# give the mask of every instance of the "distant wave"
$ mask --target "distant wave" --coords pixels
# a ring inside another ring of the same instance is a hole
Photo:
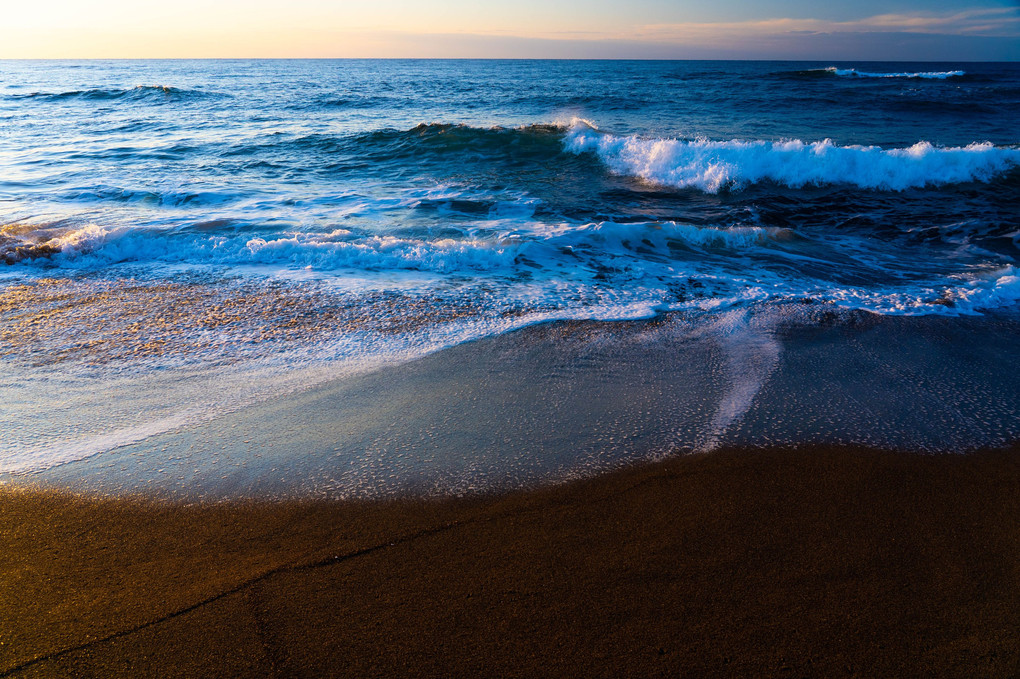
[[[145,100],[174,100],[214,96],[214,93],[161,85],[139,85],[131,88],[96,88],[84,90],[75,90],[60,92],[36,92],[25,94],[9,95],[9,98],[42,101],[84,100],[96,100],[100,101],[124,99]]]
[[[830,75],[849,78],[898,78],[942,80],[966,76],[966,71],[960,70],[937,72],[897,72],[885,73],[861,71],[854,68],[843,69],[835,67],[828,67],[823,69],[813,69],[795,72],[799,75],[816,76],[823,76]]]
[[[989,143],[972,143],[965,147],[942,148],[923,141],[907,148],[885,149],[875,146],[838,146],[827,140],[810,143],[798,140],[778,142],[733,140],[729,141],[654,139],[606,134],[585,124],[576,124],[565,134],[566,149],[575,153],[594,152],[614,173],[638,177],[656,184],[680,188],[696,188],[713,194],[722,189],[738,189],[744,185],[769,181],[795,188],[811,185],[846,184],[869,189],[892,190],[975,181],[985,181],[1020,165],[1020,149],[997,147]]]
[[[239,192],[223,191],[174,190],[158,191],[139,189],[132,189],[103,185],[98,185],[93,187],[70,187],[60,195],[61,199],[78,202],[110,202],[137,203],[163,207],[186,206],[215,206],[234,202],[245,195]],[[162,152],[168,154],[173,150]]]

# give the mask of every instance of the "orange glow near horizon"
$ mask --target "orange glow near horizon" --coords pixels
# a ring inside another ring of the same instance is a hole
[[[252,0],[245,4],[188,0],[150,5],[119,0],[87,3],[71,0],[20,3],[4,13],[0,58],[154,58],[203,57],[357,57],[421,56],[423,38],[455,34],[557,38],[557,32],[537,33],[534,21],[508,8],[466,11],[464,2],[447,5],[393,0],[373,3],[358,1],[340,3],[311,0],[287,4],[274,0]],[[577,30],[602,34],[608,25],[594,13],[588,17],[570,17],[555,11],[545,19],[561,20]],[[451,52],[439,43],[425,47],[425,51]]]

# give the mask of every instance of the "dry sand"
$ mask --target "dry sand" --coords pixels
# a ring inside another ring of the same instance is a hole
[[[0,676],[765,676],[949,676],[1016,677],[1020,668],[1020,449],[961,455],[926,456],[861,450],[813,448],[796,450],[724,451],[644,465],[565,485],[493,497],[375,503],[304,502],[173,505],[146,500],[100,499],[4,487],[0,495]]]

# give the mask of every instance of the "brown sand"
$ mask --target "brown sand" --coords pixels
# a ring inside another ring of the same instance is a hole
[[[977,676],[1020,677],[1020,448],[962,456],[924,456],[856,450],[730,451],[669,460],[562,486],[494,498],[390,503],[308,503],[169,506],[147,501],[102,500],[7,488],[0,491],[0,676],[783,676]]]

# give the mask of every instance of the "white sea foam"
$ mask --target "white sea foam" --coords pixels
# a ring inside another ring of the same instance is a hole
[[[725,357],[726,373],[729,382],[702,440],[695,448],[703,453],[716,448],[729,427],[740,420],[751,407],[756,396],[778,364],[782,348],[771,334],[771,329],[751,326],[749,310],[743,309],[720,314],[718,320],[707,329],[719,344]]]
[[[903,72],[881,73],[862,71],[852,68],[846,69],[842,69],[835,67],[827,67],[824,71],[843,77],[870,78],[906,78],[935,79],[942,80],[955,77],[960,77],[965,75],[965,71],[959,70],[940,72]]]
[[[625,243],[633,244],[634,240],[650,240],[664,247],[671,241],[680,242],[692,247],[744,249],[765,244],[771,241],[782,241],[792,239],[793,233],[790,229],[773,227],[743,226],[720,227],[716,226],[700,226],[674,221],[657,222],[637,222],[627,223],[605,222],[592,223],[573,228],[557,230],[553,242],[557,245],[595,245],[604,246],[608,243],[612,244],[615,252],[624,252],[630,249]]]
[[[350,269],[413,269],[439,272],[487,270],[507,265],[508,250],[494,239],[476,238],[420,239],[383,235],[357,237],[342,229],[327,233],[294,233],[265,238],[245,236],[209,236],[193,234],[171,234],[156,230],[106,229],[90,226],[66,234],[49,242],[61,250],[60,265],[89,268],[125,262],[150,262],[233,265],[274,265],[288,267],[312,267],[323,270]]]
[[[735,189],[747,184],[770,181],[796,188],[808,185],[847,184],[869,189],[894,190],[972,181],[986,181],[1020,164],[1020,149],[998,147],[988,142],[970,144],[965,147],[938,147],[923,141],[906,148],[885,149],[875,146],[839,146],[828,140],[810,143],[798,140],[776,142],[760,140],[748,141],[737,140],[725,141],[661,139],[611,135],[578,122],[566,133],[565,147],[573,153],[594,152],[614,173],[638,177],[656,184],[681,188],[697,188],[713,194],[724,188]]]
[[[802,285],[803,296],[824,299],[844,308],[866,310],[885,315],[979,315],[985,311],[1011,307],[1020,302],[1020,270],[1013,266],[976,274],[951,276],[935,285],[931,283],[908,286],[869,288],[832,286],[822,289],[817,286]],[[791,293],[796,284],[790,286]]]
[[[677,242],[691,247],[743,249],[793,238],[792,230],[781,228],[749,226],[698,226],[674,221],[626,223],[600,222],[577,225],[563,223],[545,224],[531,221],[527,216],[490,223],[490,228],[464,230],[460,237],[437,238],[355,234],[343,228],[327,232],[298,232],[267,237],[205,235],[201,233],[175,233],[156,229],[104,228],[93,225],[68,230],[46,242],[61,252],[54,262],[73,268],[91,268],[126,262],[149,262],[222,265],[264,265],[322,270],[417,270],[438,273],[512,271],[518,254],[526,254],[542,264],[556,265],[553,260],[562,260],[562,248],[599,247],[598,252],[634,255],[633,248],[643,240],[651,240],[664,251]]]
[[[960,311],[966,313],[975,313],[981,310],[1012,306],[1020,301],[1020,271],[1014,266],[1008,266],[965,282],[962,286],[953,288],[947,292],[947,302]]]
[[[618,223],[609,221],[577,225],[566,223],[546,224],[524,221],[514,231],[480,230],[454,238],[359,236],[341,228],[328,233],[298,233],[270,238],[252,238],[248,235],[216,236],[84,227],[49,240],[64,250],[53,258],[58,265],[92,270],[123,262],[200,266],[252,267],[257,276],[272,271],[314,271],[331,277],[332,272],[361,271],[359,290],[384,285],[399,272],[418,272],[424,277],[411,287],[421,291],[432,289],[437,281],[452,274],[467,280],[490,280],[505,289],[504,298],[526,306],[559,308],[580,304],[578,318],[598,314],[605,300],[595,303],[586,293],[568,303],[557,281],[573,281],[636,293],[642,304],[665,309],[695,308],[708,310],[772,299],[806,297],[884,314],[969,314],[1014,305],[1020,298],[1020,281],[1012,268],[983,274],[951,273],[910,285],[849,287],[807,276],[776,275],[770,268],[728,266],[735,252],[757,251],[795,266],[805,260],[797,232],[788,228],[743,225],[723,226],[695,225],[675,221]],[[669,290],[692,276],[704,287],[675,303]],[[848,237],[842,248],[860,248],[860,260],[881,270],[881,260],[870,260],[868,244]],[[608,274],[616,283],[597,283]],[[539,281],[541,286],[528,288],[527,280]]]

